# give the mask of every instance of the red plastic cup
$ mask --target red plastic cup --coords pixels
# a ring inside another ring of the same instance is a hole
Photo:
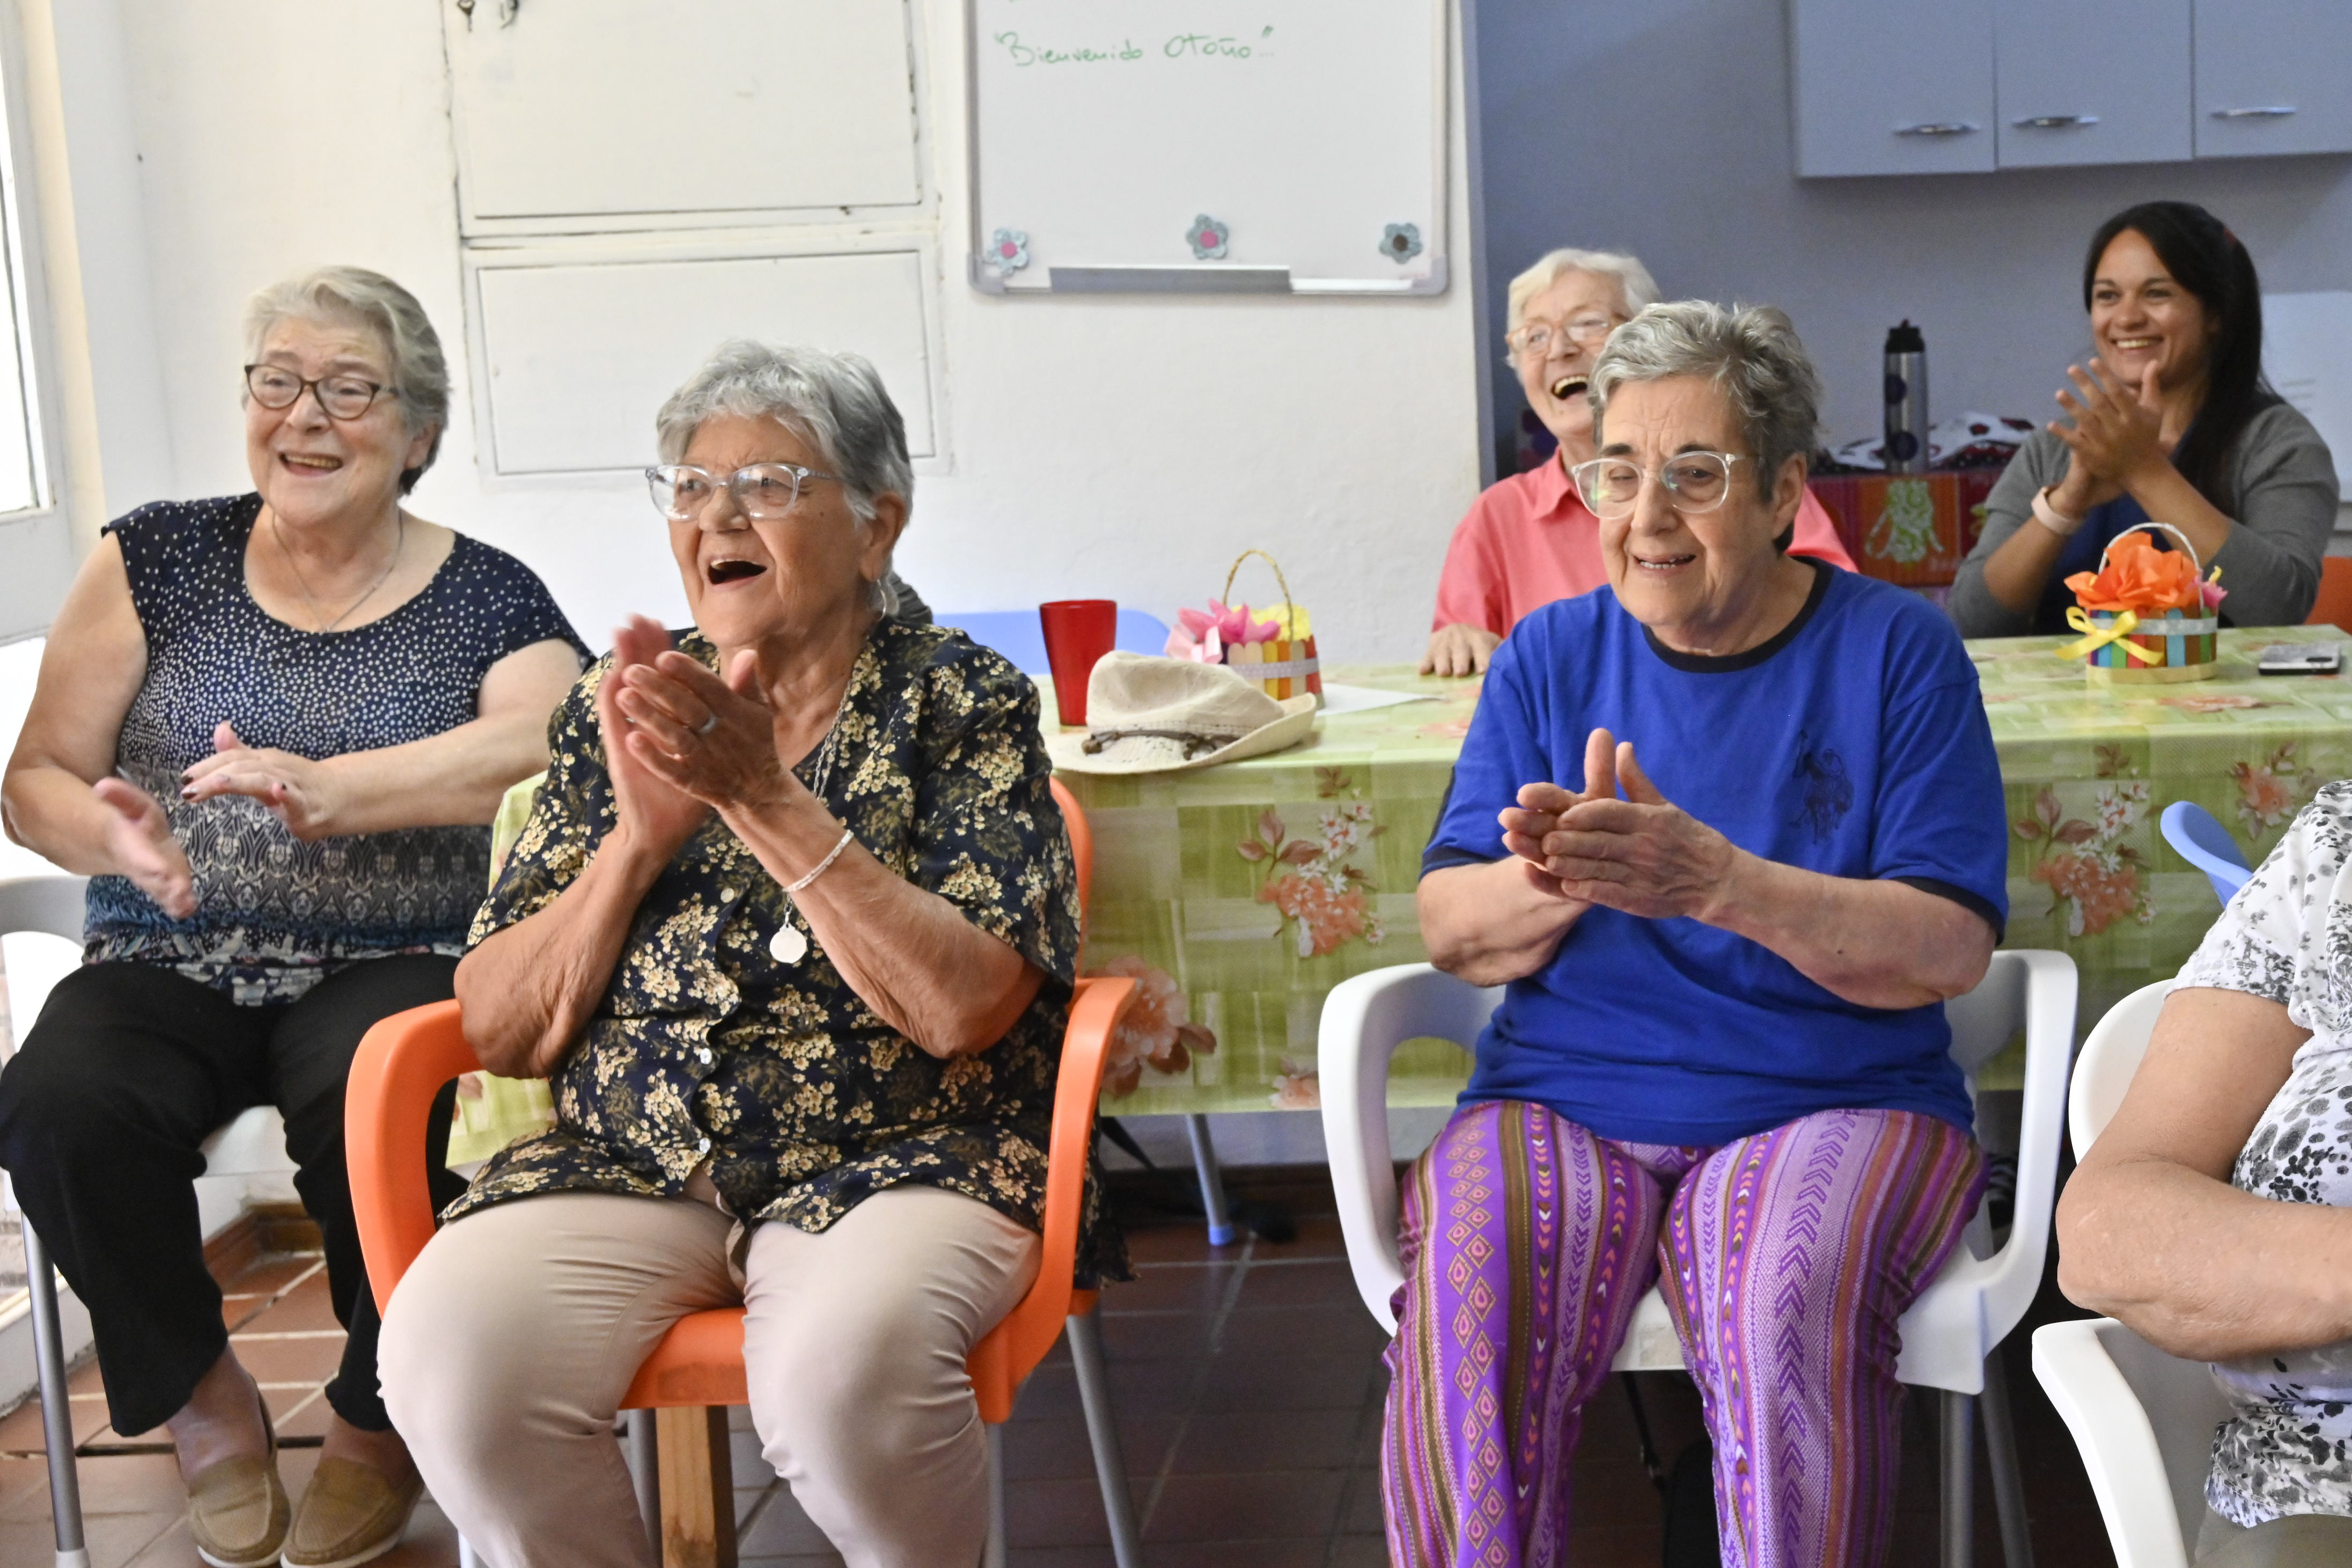
[[[1117,604],[1110,600],[1079,600],[1043,603],[1039,608],[1044,640],[1055,685],[1060,723],[1066,727],[1085,726],[1087,686],[1094,665],[1116,645]]]

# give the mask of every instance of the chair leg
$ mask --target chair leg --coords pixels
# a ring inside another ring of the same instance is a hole
[[[658,1559],[663,1549],[660,1472],[656,1415],[649,1409],[625,1411],[626,1430],[625,1455],[642,1519],[652,1549]]]
[[[1230,1245],[1239,1238],[1237,1228],[1230,1218],[1226,1195],[1206,1114],[1188,1113],[1186,1123],[1199,1180],[1210,1243],[1215,1246]]]
[[[2034,1568],[2029,1517],[2026,1509],[2001,1349],[1996,1346],[1986,1358],[1984,1416],[1985,1435],[2003,1548],[2005,1568]]]
[[[1118,1568],[1141,1568],[1141,1555],[1128,1474],[1118,1443],[1103,1356],[1097,1310],[1067,1317],[1066,1327],[1083,1407]]]
[[[21,1229],[26,1261],[53,1517],[56,1568],[89,1568],[90,1559],[86,1547],[60,1316],[53,1270],[46,1249],[28,1220]]]
[[[1939,1391],[1942,1404],[1941,1484],[1942,1568],[1972,1568],[1973,1553],[1973,1423],[1975,1396],[1947,1390]]]
[[[1002,1427],[989,1424],[986,1427],[988,1479],[990,1504],[988,1532],[982,1557],[983,1568],[1005,1568],[1007,1552],[1005,1520],[1005,1490]]]

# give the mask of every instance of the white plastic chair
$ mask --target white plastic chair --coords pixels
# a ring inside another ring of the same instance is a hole
[[[57,1568],[89,1568],[79,1489],[63,1334],[54,1271],[45,1247],[27,1220],[22,1230],[51,1498]],[[85,877],[47,875],[0,880],[0,936],[31,932],[51,935],[79,944],[83,939]],[[284,1148],[282,1118],[273,1108],[257,1106],[241,1113],[205,1141],[207,1177],[291,1171]],[[34,1020],[17,1019],[20,1030]]]
[[[2119,1568],[2187,1568],[2202,1522],[2214,1430],[2231,1408],[2205,1363],[2182,1360],[2157,1349],[2117,1321],[2096,1318],[2045,1325],[2032,1336],[2032,1369],[2076,1441]],[[2070,1135],[2078,1161],[2107,1125],[2145,1052],[2155,1020],[2172,982],[2145,986],[2115,1006],[2090,1032],[2077,1062],[2069,1108]]]
[[[2075,966],[2061,952],[1998,951],[1982,983],[1948,1005],[1955,1058],[1969,1080],[2022,1029],[2027,1045],[2014,1224],[2006,1243],[1985,1258],[1961,1247],[1901,1321],[1900,1381],[1942,1391],[1944,1568],[1968,1568],[1973,1557],[1973,1429],[1975,1399],[1982,1395],[2008,1568],[2031,1568],[2032,1555],[1998,1347],[2023,1316],[2038,1290],[2047,1253],[2076,998]],[[1472,1046],[1504,992],[1501,988],[1477,988],[1423,964],[1383,969],[1345,980],[1325,1000],[1318,1051],[1324,1127],[1348,1258],[1365,1304],[1385,1329],[1396,1330],[1391,1301],[1403,1282],[1398,1243],[1399,1191],[1385,1113],[1387,1066],[1398,1043],[1433,1036]],[[1662,1298],[1654,1289],[1640,1303],[1613,1367],[1620,1371],[1680,1370],[1685,1365]],[[1971,1241],[1990,1242],[1981,1212],[1971,1224]]]

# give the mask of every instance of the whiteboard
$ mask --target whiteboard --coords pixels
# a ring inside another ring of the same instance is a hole
[[[1428,295],[1445,288],[1447,8],[1440,0],[968,0],[972,226],[967,272],[975,289],[1007,294],[1128,291]]]

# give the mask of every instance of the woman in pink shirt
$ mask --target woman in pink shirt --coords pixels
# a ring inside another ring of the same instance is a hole
[[[1442,576],[1423,673],[1460,677],[1485,672],[1490,653],[1521,617],[1544,604],[1587,592],[1607,580],[1598,538],[1598,521],[1580,501],[1568,469],[1595,456],[1586,382],[1609,333],[1662,297],[1648,271],[1631,255],[1562,248],[1552,251],[1512,281],[1508,290],[1507,342],[1528,404],[1559,442],[1558,455],[1534,470],[1505,478],[1481,494],[1454,531]],[[1854,570],[1829,514],[1808,490],[1795,521],[1788,550]]]

